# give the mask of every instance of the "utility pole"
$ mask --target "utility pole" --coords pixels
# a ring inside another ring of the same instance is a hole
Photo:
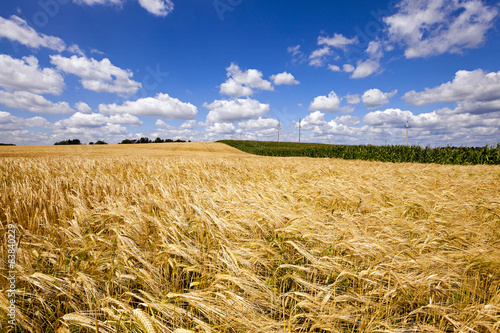
[[[299,141],[298,141],[300,144],[301,140],[301,120],[299,117]]]
[[[280,140],[280,133],[281,123],[279,120],[278,129],[278,136],[277,141],[279,144]]]
[[[406,129],[406,146],[408,146],[408,129],[412,127],[410,126],[409,125],[409,121],[407,121],[407,123],[405,127]]]

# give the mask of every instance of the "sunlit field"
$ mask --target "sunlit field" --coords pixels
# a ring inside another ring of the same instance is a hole
[[[498,332],[500,328],[500,166],[458,166],[373,162],[350,160],[251,156],[221,143],[168,143],[164,144],[89,146],[0,147],[0,208],[1,230],[0,332],[264,332]],[[14,273],[9,273],[8,244],[13,225],[17,247]],[[11,298],[7,277],[15,276],[15,325],[8,324]]]

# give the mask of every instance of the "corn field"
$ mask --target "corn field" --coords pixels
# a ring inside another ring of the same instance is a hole
[[[500,166],[463,166],[376,162],[327,159],[264,157],[245,154],[220,143],[207,144],[185,143],[138,145],[124,149],[122,145],[70,147],[5,147],[0,150],[0,218],[1,222],[0,269],[0,332],[172,332],[177,333],[208,332],[499,332],[500,326]],[[12,225],[15,229],[15,325],[10,324],[9,263],[8,233]]]
[[[286,157],[292,156],[353,159],[400,163],[408,162],[411,163],[427,163],[461,165],[468,165],[485,164],[496,165],[500,164],[500,142],[496,148],[487,146],[474,148],[468,147],[451,147],[435,148],[415,146],[384,146],[362,145],[334,145],[303,143],[285,143],[254,141],[223,140],[219,141],[248,153],[266,156],[277,156]]]

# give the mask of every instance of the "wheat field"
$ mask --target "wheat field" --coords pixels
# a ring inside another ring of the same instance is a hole
[[[27,147],[0,147],[0,215],[1,223],[0,332],[175,332],[500,332],[500,166],[454,166],[388,163],[326,159],[261,157],[245,154],[222,144],[171,143],[143,145]],[[17,245],[16,262],[15,326],[9,323],[7,227],[15,224]]]

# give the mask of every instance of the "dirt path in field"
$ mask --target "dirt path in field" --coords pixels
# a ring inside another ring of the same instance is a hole
[[[0,158],[7,157],[51,157],[76,156],[88,157],[107,156],[132,156],[145,157],[180,156],[184,157],[197,156],[211,156],[218,157],[241,156],[254,156],[238,150],[222,143],[150,143],[152,144],[106,145],[90,145],[68,146],[0,146]]]

